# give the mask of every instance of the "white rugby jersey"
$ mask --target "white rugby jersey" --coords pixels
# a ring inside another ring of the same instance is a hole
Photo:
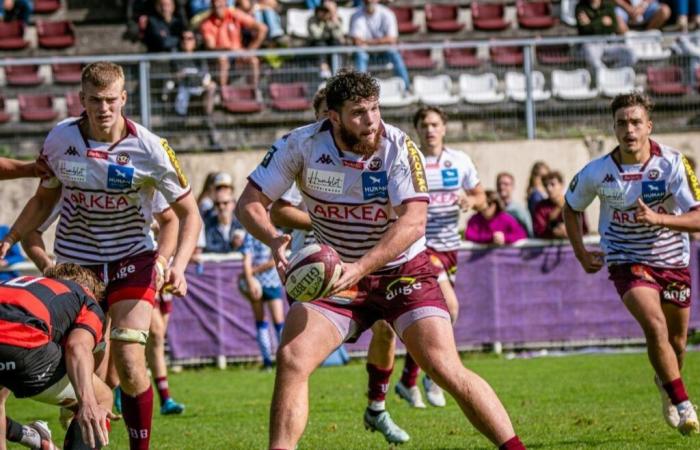
[[[316,241],[333,246],[345,262],[355,261],[376,245],[396,219],[393,207],[412,201],[429,201],[422,154],[405,134],[397,128],[383,123],[382,137],[379,149],[370,158],[344,152],[337,148],[332,135],[330,121],[327,120],[299,128],[276,142],[248,179],[272,201],[277,199],[296,181],[311,219]],[[409,260],[425,249],[425,238],[421,237],[386,267],[393,267]]]
[[[156,247],[150,230],[155,189],[159,190],[169,204],[186,195],[190,189],[174,153],[165,139],[160,138],[138,124],[126,120],[126,137],[113,144],[88,140],[78,125],[86,118],[82,117],[63,120],[49,134],[42,149],[42,154],[47,160],[56,177],[41,182],[43,186],[49,188],[61,187],[61,209],[54,250],[59,262],[74,262],[80,264],[95,264],[115,261]]]
[[[599,230],[607,264],[640,263],[663,268],[678,268],[687,267],[689,263],[689,239],[688,234],[663,227],[637,223],[635,214],[637,199],[641,198],[654,212],[678,215],[700,206],[700,184],[687,160],[678,151],[651,141],[651,157],[645,164],[621,165],[612,157],[621,151],[617,148],[611,153],[592,161],[581,170],[572,180],[566,194],[566,201],[573,210],[583,211],[597,195],[601,203]]]
[[[430,201],[426,231],[427,246],[438,251],[449,251],[456,250],[460,245],[460,237],[458,233],[458,225],[460,213],[460,208],[458,201],[461,190],[470,190],[476,187],[480,182],[476,169],[470,157],[463,152],[445,147],[439,156],[425,156],[426,163],[425,167],[430,195]]]

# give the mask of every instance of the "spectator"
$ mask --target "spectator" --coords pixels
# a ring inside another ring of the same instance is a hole
[[[15,243],[8,251],[4,259],[0,257],[0,283],[1,283],[20,276],[19,272],[15,271],[6,271],[6,268],[11,265],[21,262],[25,260],[20,249],[19,244]],[[10,228],[6,225],[0,225],[0,240],[4,238],[9,232]]]
[[[212,4],[211,0],[189,0],[188,5],[189,17],[193,18],[198,15],[203,14],[206,16],[211,8]],[[227,0],[227,8],[235,8],[235,0]],[[203,17],[202,21],[205,17]]]
[[[0,17],[6,22],[15,21],[19,21],[26,25],[29,21],[33,12],[33,5],[31,0],[0,0]]]
[[[181,17],[175,15],[175,5],[174,0],[155,0],[155,13],[148,16],[148,21],[144,35],[144,42],[149,52],[175,52],[179,50],[181,37],[186,29],[186,25]]]
[[[505,211],[518,221],[518,222],[526,231],[529,238],[533,236],[532,222],[531,215],[523,205],[513,200],[514,182],[514,176],[510,173],[506,172],[502,172],[497,175],[496,183],[497,191],[499,196],[504,205]]]
[[[245,231],[240,223],[235,219],[233,211],[235,206],[235,202],[231,191],[224,190],[220,190],[216,192],[214,199],[214,207],[216,214],[205,217],[204,222],[204,230],[205,240],[204,251],[208,253],[227,253],[238,250],[242,244],[245,235]]]
[[[496,192],[492,190],[486,190],[486,207],[471,217],[468,222],[465,234],[466,240],[478,243],[500,245],[508,245],[523,239],[527,238],[527,231],[519,224],[517,220],[504,211],[504,206],[502,201]]]
[[[314,10],[320,6],[322,5],[323,1],[321,0],[305,0],[305,4],[307,8],[307,9],[311,9]]]
[[[676,0],[671,3],[671,9],[677,14],[676,25],[681,31],[686,32],[689,30],[689,16],[693,17],[692,24],[694,29],[697,29],[700,25],[700,0]]]
[[[535,206],[542,200],[546,198],[546,191],[543,183],[542,178],[549,173],[550,170],[548,165],[542,161],[538,161],[532,166],[527,191],[527,203],[530,214],[534,217]]]
[[[364,6],[352,15],[350,25],[350,35],[355,45],[363,49],[373,45],[385,45],[396,44],[398,39],[398,28],[396,16],[389,8],[379,4],[379,0],[365,0]],[[367,50],[362,50],[355,53],[355,65],[358,71],[366,71],[371,60],[376,60],[380,57],[388,58],[392,64],[396,75],[403,79],[406,87],[410,87],[409,75],[400,53],[396,50],[391,50],[381,53],[368,54]]]
[[[220,172],[209,172],[206,177],[202,189],[197,197],[197,201],[200,212],[203,218],[206,213],[213,208],[213,201],[215,193],[215,179]]]
[[[309,18],[307,25],[309,37],[308,42],[308,46],[319,46],[319,47],[344,45],[345,40],[341,22],[337,14],[337,6],[335,2],[327,0],[315,9],[313,16]],[[320,56],[320,71],[322,79],[331,77],[330,62],[330,55]]]
[[[279,13],[277,11],[278,5],[276,0],[236,0],[236,7],[242,11],[252,16],[259,22],[267,25],[267,33],[265,37],[266,41],[274,43],[275,45],[286,46],[286,38]]]
[[[648,30],[653,29],[661,29],[670,17],[671,13],[669,6],[656,0],[615,0],[617,5],[616,12],[621,26],[620,31],[624,33],[630,26],[637,27],[643,27]]]
[[[541,201],[536,205],[533,220],[534,232],[536,237],[546,239],[563,239],[567,238],[567,234],[563,218],[562,211],[565,201],[565,188],[563,182],[563,177],[561,173],[557,171],[552,171],[543,177],[543,182],[548,195],[548,198]],[[583,233],[588,234],[588,229],[584,216],[583,225]]]
[[[582,0],[577,4],[575,12],[579,35],[608,35],[616,33],[621,34],[628,29],[615,12],[615,5],[614,0]],[[604,67],[618,67],[633,66],[636,61],[633,52],[623,44],[610,44],[603,42],[590,42],[582,45],[583,55],[589,65],[596,69]]]
[[[209,50],[244,50],[242,32],[247,29],[253,37],[246,49],[253,50],[259,48],[267,33],[267,27],[244,12],[236,9],[229,9],[225,0],[213,0],[210,14],[202,23],[200,28],[204,41],[205,48]],[[245,66],[249,67],[252,73],[252,84],[257,88],[259,81],[259,59],[255,56],[237,56],[234,61],[237,67]],[[218,63],[220,87],[228,84],[229,71],[230,65],[228,56],[219,57]]]

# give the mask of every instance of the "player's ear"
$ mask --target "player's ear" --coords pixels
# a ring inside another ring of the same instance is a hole
[[[339,126],[341,122],[340,117],[340,113],[337,111],[329,109],[327,114],[333,125]]]
[[[85,98],[85,94],[83,90],[81,89],[79,92],[79,100],[81,105],[85,110],[85,105],[86,103]]]

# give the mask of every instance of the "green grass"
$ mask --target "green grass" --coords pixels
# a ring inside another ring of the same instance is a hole
[[[686,438],[666,426],[661,416],[657,392],[652,380],[653,374],[645,354],[591,355],[523,360],[506,360],[493,357],[466,357],[465,364],[490,382],[508,409],[517,431],[530,449],[641,449],[700,448],[700,437]],[[188,370],[170,377],[171,391],[177,400],[186,403],[187,409],[182,417],[162,417],[155,412],[152,449],[264,449],[267,443],[268,408],[275,374],[250,369],[235,368],[224,371],[209,368],[202,370]],[[388,447],[379,434],[365,431],[362,424],[362,415],[365,405],[366,373],[362,361],[345,367],[320,369],[312,376],[310,420],[298,449],[384,449]],[[387,400],[388,408],[397,422],[409,432],[412,441],[402,447],[408,449],[480,449],[493,448],[468,423],[452,399],[444,409],[413,410],[391,392]],[[57,409],[30,401],[9,400],[8,414],[24,423],[38,418],[49,421],[59,443],[63,434],[57,421]],[[700,353],[689,353],[683,374],[692,399],[700,399]],[[110,448],[127,450],[128,444],[123,424],[114,423]],[[398,379],[403,362],[398,361],[392,382]]]

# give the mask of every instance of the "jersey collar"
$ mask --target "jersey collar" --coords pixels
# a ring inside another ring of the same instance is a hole
[[[650,145],[650,156],[643,164],[639,172],[644,172],[650,161],[652,160],[654,156],[661,156],[661,150],[660,145],[656,142],[650,139],[649,141]],[[625,171],[620,162],[620,149],[618,144],[609,155],[621,174]]]
[[[123,115],[125,122],[125,126],[126,132],[124,136],[116,142],[109,147],[107,151],[109,152],[112,150],[130,135],[137,137],[137,132],[135,124]],[[87,118],[87,114],[84,110],[80,116],[80,118],[73,124],[77,125],[80,134],[84,142],[86,149],[90,148],[88,137],[85,133],[81,125],[84,121],[88,120]]]

